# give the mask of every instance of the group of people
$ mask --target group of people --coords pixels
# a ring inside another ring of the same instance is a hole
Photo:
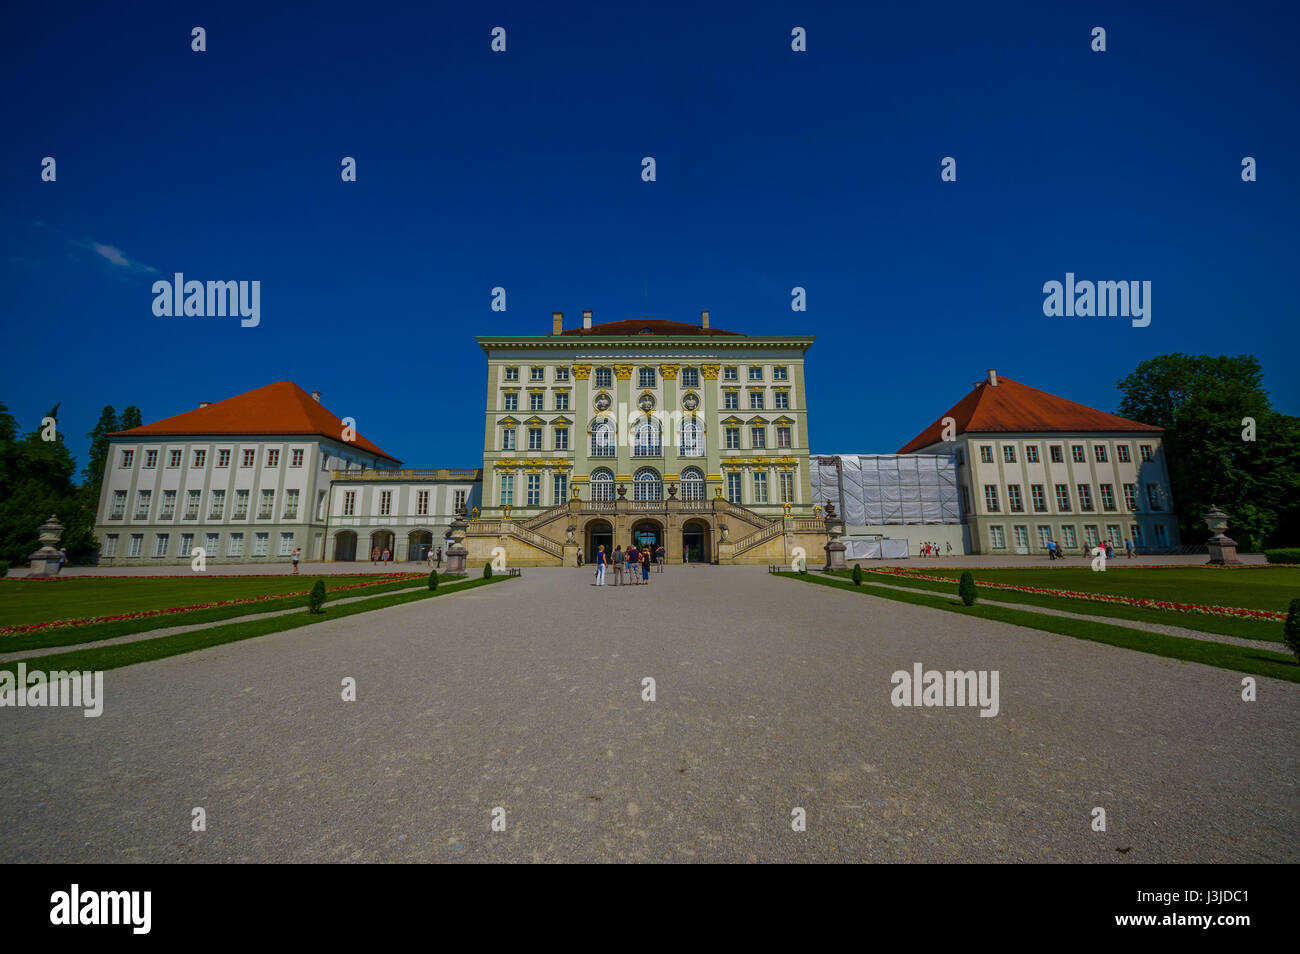
[[[622,585],[625,572],[628,585],[648,585],[651,565],[655,565],[656,572],[663,573],[665,558],[665,550],[662,544],[652,549],[647,543],[638,547],[634,544],[630,544],[625,548],[615,547],[612,553],[607,553],[604,545],[600,545],[595,556],[595,585],[600,586],[606,585],[605,579],[607,567],[613,567],[614,585]],[[581,551],[579,551],[579,565],[581,565]]]
[[[1115,548],[1110,540],[1101,540],[1095,547],[1084,545],[1083,550],[1083,556],[1085,560],[1090,559],[1093,554],[1093,550],[1099,548],[1103,551],[1108,560],[1114,558]],[[1064,560],[1065,556],[1060,545],[1054,540],[1049,540],[1047,545],[1049,560]],[[1127,558],[1132,559],[1135,554],[1135,544],[1131,538],[1126,538],[1124,542],[1125,551]]]
[[[940,555],[940,544],[937,542],[924,542],[920,544],[920,557],[933,557],[938,558]],[[946,555],[951,555],[952,549],[951,542],[945,542]]]

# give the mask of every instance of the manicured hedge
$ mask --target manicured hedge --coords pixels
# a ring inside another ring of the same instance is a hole
[[[1300,564],[1300,547],[1291,547],[1287,548],[1269,549],[1264,551],[1268,563],[1273,564]]]

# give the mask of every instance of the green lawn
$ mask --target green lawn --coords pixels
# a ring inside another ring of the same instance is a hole
[[[18,579],[0,579],[0,627],[64,619],[94,617],[278,594],[307,593],[317,578],[309,575],[292,576],[286,573],[282,576],[254,577],[202,576],[198,575],[172,578],[129,578],[74,577],[53,582],[28,582]],[[327,589],[379,579],[374,575],[325,576]],[[356,595],[363,595],[368,590],[356,590]]]
[[[1175,626],[1207,633],[1278,642],[1283,639],[1283,622],[1220,616],[1127,606],[1081,599],[1029,593],[989,587],[980,591],[981,599],[1057,609],[1072,613]],[[956,582],[950,583],[913,579],[900,575],[866,574],[866,580],[921,590],[950,594],[956,594]],[[996,582],[1033,586],[1044,585],[1039,582],[1023,581],[1016,577],[1003,575]],[[1058,582],[1056,588],[1083,591],[1083,586],[1067,586]],[[1036,570],[1021,571],[997,571],[1014,574],[1041,572]],[[981,571],[972,571],[979,583]],[[847,578],[850,572],[835,574]],[[1191,602],[1180,598],[1178,602]],[[954,581],[959,574],[953,573]]]
[[[977,583],[986,581],[1179,602],[1229,606],[1285,612],[1292,598],[1300,597],[1300,566],[1275,566],[1228,569],[1196,567],[1142,568],[1124,566],[1123,558],[1107,562],[1106,572],[1094,571],[1087,565],[1030,569],[970,569]],[[962,569],[929,567],[922,564],[909,568],[925,574],[958,578]]]

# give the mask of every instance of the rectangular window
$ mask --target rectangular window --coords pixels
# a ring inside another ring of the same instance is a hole
[[[273,510],[275,490],[261,490],[259,511],[258,515],[259,519],[270,519],[273,515]]]
[[[732,390],[724,392],[724,410],[739,410],[739,401],[738,392]]]
[[[228,556],[242,556],[243,550],[243,533],[231,533],[228,539]]]
[[[1130,446],[1125,444],[1121,444],[1116,446],[1117,460],[1124,463],[1131,462]]]
[[[734,381],[738,380],[738,369],[734,366],[728,366],[723,368],[723,379],[729,381]]]
[[[1108,462],[1108,457],[1106,447],[1102,445],[1094,445],[1094,458],[1096,462],[1103,463]]]
[[[425,490],[421,490],[417,492],[417,515],[426,517],[429,513],[429,491]]]
[[[962,485],[959,489],[960,490],[961,504],[961,509],[963,513],[970,513],[970,508],[968,491],[966,486]]]
[[[173,449],[169,451],[169,459],[168,468],[177,468],[181,467],[182,463],[183,452],[178,449]]]
[[[1156,545],[1161,548],[1168,547],[1168,538],[1166,529],[1164,525],[1157,524],[1154,528],[1154,532],[1156,540]]]
[[[773,371],[773,380],[782,381],[788,380],[788,368],[785,366],[774,366]]]
[[[543,449],[543,429],[539,427],[528,428],[528,450],[539,450]]]
[[[305,453],[303,449],[299,448],[291,450],[291,467],[295,468],[299,468],[303,466]]]
[[[756,504],[766,504],[768,501],[768,474],[763,471],[758,471],[753,474],[753,483],[754,493],[753,502]]]
[[[1000,508],[999,505],[998,486],[989,484],[991,485],[985,485],[986,509],[990,512],[998,512]]]
[[[253,556],[267,556],[269,547],[269,534],[264,532],[259,532],[255,534],[255,542]]]
[[[1090,485],[1084,484],[1079,484],[1077,488],[1080,510],[1083,512],[1089,512],[1094,511]]]
[[[774,394],[774,408],[781,410],[788,410],[790,406],[788,391],[776,391]]]
[[[503,406],[505,411],[518,411],[518,394],[514,392],[508,392],[503,395]]]
[[[1027,552],[1029,549],[1029,543],[1028,528],[1023,525],[1015,525],[1013,529],[1014,536],[1017,552]]]
[[[749,408],[752,410],[764,410],[764,392],[760,391],[749,391]]]
[[[217,555],[219,546],[219,533],[207,533],[205,536],[205,553],[214,557]]]
[[[205,466],[206,458],[206,450],[200,450],[202,449],[193,451],[193,457],[192,466],[196,468],[201,468]]]
[[[1040,525],[1037,527],[1038,543],[1039,549],[1046,550],[1048,543],[1051,539],[1051,529],[1047,526]]]
[[[1150,511],[1161,511],[1160,498],[1160,489],[1158,484],[1149,482],[1146,486],[1146,492]]]
[[[167,556],[169,538],[169,534],[157,534],[155,537],[155,549],[153,554],[155,558]]]
[[[566,366],[562,367],[556,367],[554,370],[554,380],[557,382],[566,382],[570,380],[570,369]]]
[[[783,503],[794,503],[794,486],[793,473],[789,471],[783,471],[779,473],[780,489],[780,502]]]
[[[512,427],[507,427],[502,429],[502,450],[512,450],[516,449],[516,430]]]
[[[762,366],[750,366],[748,369],[748,380],[753,381],[763,381],[763,370]]]
[[[530,369],[530,381],[537,382],[544,381],[545,377],[544,367],[538,366],[532,366]]]
[[[559,427],[554,430],[554,450],[569,450],[569,432],[567,428]]]
[[[597,368],[595,371],[595,386],[599,388],[608,388],[612,387],[612,372],[610,368]]]
[[[1123,490],[1125,501],[1125,506],[1128,511],[1133,512],[1137,510],[1137,488],[1136,484],[1130,483],[1123,484]]]
[[[247,519],[250,493],[248,490],[236,490],[236,498],[235,511],[232,515],[234,519]]]
[[[294,549],[294,534],[290,532],[281,532],[279,539],[279,556],[287,556],[291,555]]]
[[[217,468],[228,468],[230,464],[231,454],[231,449],[219,449],[218,451]]]
[[[681,374],[682,386],[688,388],[695,388],[699,387],[699,370],[696,368],[683,368]]]
[[[1077,546],[1077,540],[1075,527],[1071,525],[1062,526],[1062,542],[1065,547],[1073,548]]]
[[[500,482],[500,503],[504,506],[513,506],[514,500],[514,476],[510,474],[502,474]]]
[[[143,541],[143,534],[131,534],[129,543],[128,556],[137,558],[141,556]]]
[[[1031,485],[1031,496],[1033,507],[1035,512],[1046,512],[1048,509],[1046,498],[1044,485]]]
[[[131,468],[134,458],[134,450],[124,450],[121,452],[120,467],[125,468]]]
[[[1006,549],[1006,544],[1004,530],[1003,526],[992,526],[989,528],[990,534],[991,549]]]
[[[355,516],[356,495],[355,491],[346,491],[344,494],[343,509],[343,516]]]
[[[1063,456],[1063,448],[1059,445],[1052,445],[1050,448],[1050,458],[1053,463],[1062,463],[1064,459]]]
[[[117,534],[108,534],[106,537],[102,555],[106,557],[115,557],[117,554],[119,538]]]
[[[241,467],[246,468],[250,468],[254,466],[255,460],[255,449],[243,449],[242,456]]]
[[[390,516],[392,513],[392,502],[393,492],[389,490],[381,491],[380,498],[380,510],[379,512],[381,516]]]
[[[1130,524],[1130,535],[1136,547],[1140,547],[1144,546],[1143,537],[1141,527],[1137,524]]]
[[[149,469],[155,468],[157,464],[158,450],[146,450],[144,468]]]
[[[753,426],[751,429],[751,448],[756,449],[766,449],[766,429],[762,426]]]
[[[561,391],[555,393],[555,410],[560,411],[565,411],[569,410],[569,392],[565,391]]]
[[[791,441],[791,428],[788,426],[779,426],[776,431],[778,448],[789,448],[792,446]]]
[[[1107,525],[1107,538],[1113,548],[1123,549],[1123,539],[1122,528],[1118,525]]]
[[[639,387],[646,388],[655,388],[657,378],[656,369],[652,367],[641,367],[638,373],[638,381]]]
[[[1140,445],[1140,455],[1142,462],[1153,462],[1153,452],[1152,445]]]
[[[201,491],[197,490],[188,490],[187,494],[186,507],[184,517],[190,520],[198,519],[201,505]]]
[[[541,474],[529,474],[527,477],[527,506],[533,507],[540,506],[541,502]]]
[[[553,500],[554,504],[559,505],[565,503],[568,498],[568,474],[558,473],[553,475]]]
[[[222,519],[224,511],[224,505],[226,494],[225,490],[213,490],[210,495],[210,502],[209,519]]]
[[[980,452],[981,462],[986,463],[993,463],[993,451],[991,445],[980,445]]]
[[[1008,495],[1009,505],[1012,512],[1023,512],[1024,508],[1020,485],[1012,484],[1008,486]]]
[[[285,519],[297,519],[299,499],[299,490],[295,488],[286,490],[285,495],[284,513],[283,515]]]
[[[726,477],[727,485],[727,497],[728,501],[735,504],[742,503],[741,476],[740,472],[729,472]]]
[[[110,519],[123,519],[125,510],[127,497],[127,491],[123,490],[114,491],[112,509],[110,515]]]
[[[1055,484],[1056,501],[1058,510],[1064,512],[1069,512],[1072,508],[1071,499],[1068,484]]]
[[[1003,455],[1005,463],[1016,463],[1016,453],[1014,445],[1003,445]]]
[[[1100,542],[1099,528],[1095,525],[1084,525],[1084,532],[1085,542],[1089,549],[1097,547]]]
[[[194,535],[190,533],[181,534],[178,555],[184,557],[188,557],[192,556],[192,552]]]
[[[725,429],[725,449],[740,449],[740,429],[736,427],[729,427]]]
[[[508,366],[504,368],[504,380],[509,381],[519,381],[519,367]]]
[[[163,490],[161,510],[159,516],[160,519],[173,519],[175,512],[177,494],[175,490]]]
[[[544,393],[540,392],[533,392],[529,394],[530,411],[541,411],[545,409],[544,404]]]
[[[151,491],[146,490],[142,490],[137,492],[137,505],[135,519],[148,519],[151,504]]]
[[[1037,445],[1028,445],[1025,449],[1025,453],[1026,461],[1032,463],[1038,463],[1040,460],[1039,453],[1039,449]]]
[[[1086,448],[1082,445],[1072,445],[1072,455],[1074,462],[1086,463]]]
[[[1112,484],[1099,484],[1099,491],[1102,507],[1104,511],[1116,511],[1116,500]]]
[[[325,511],[327,492],[323,490],[318,492],[318,497],[316,511],[316,517],[319,522],[325,520]]]

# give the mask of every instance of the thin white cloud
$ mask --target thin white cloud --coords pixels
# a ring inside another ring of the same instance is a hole
[[[112,264],[135,271],[156,272],[157,268],[129,259],[118,247],[98,242],[90,238],[75,244],[81,247],[88,248]]]

